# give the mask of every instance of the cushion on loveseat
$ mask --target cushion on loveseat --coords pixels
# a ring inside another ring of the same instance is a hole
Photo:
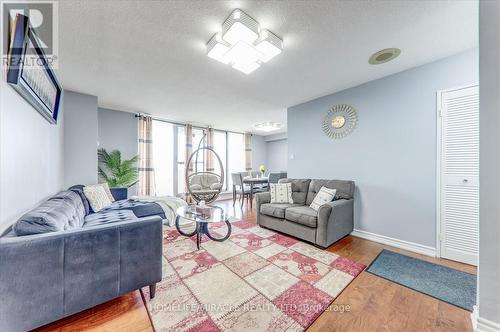
[[[292,195],[293,203],[299,205],[304,205],[306,202],[306,198],[309,186],[311,180],[307,179],[292,179],[286,178],[288,179],[281,179],[280,178],[279,183],[292,183]]]
[[[77,228],[81,228],[84,222],[84,218],[86,213],[81,197],[75,192],[69,190],[63,191],[53,196],[34,209],[24,215],[13,225],[13,229],[17,236],[36,234],[60,231]]]
[[[272,203],[265,203],[260,206],[260,213],[273,217],[282,219],[285,218],[285,209],[298,205],[296,204]]]
[[[285,219],[305,226],[312,227],[317,227],[317,218],[318,212],[308,206],[298,206],[294,207],[290,207],[285,210]]]
[[[313,202],[314,198],[323,186],[330,189],[336,189],[335,199],[352,199],[354,194],[354,190],[355,186],[354,181],[340,180],[333,180],[313,179],[310,183],[308,188],[307,199],[305,203],[307,205],[309,205]]]

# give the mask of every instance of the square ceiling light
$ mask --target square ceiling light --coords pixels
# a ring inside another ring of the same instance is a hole
[[[233,68],[242,72],[246,74],[249,74],[260,67],[260,64],[256,62],[238,62],[232,65]]]
[[[222,38],[227,42],[233,45],[239,41],[244,41],[248,43],[253,43],[259,36],[259,25],[257,21],[256,21],[245,13],[238,9],[235,9],[222,25]]]
[[[207,44],[207,56],[218,61],[223,63],[226,64],[229,62],[229,58],[225,57],[226,52],[230,49],[230,45],[229,45],[223,41],[220,35],[220,33],[217,33],[211,38]]]
[[[243,62],[256,62],[264,55],[254,47],[247,43],[243,41],[239,41],[229,49],[225,54],[226,60],[232,63]]]
[[[261,64],[267,62],[282,52],[283,47],[283,43],[281,39],[269,30],[261,29],[257,21],[239,9],[235,9],[222,25],[221,32],[214,35],[207,44],[207,56],[225,64],[229,64],[234,68],[246,74],[248,74],[259,68]]]
[[[267,30],[262,30],[261,37],[258,42],[256,46],[255,46],[257,50],[261,52],[262,56],[261,58],[262,62],[267,62],[282,52],[282,40],[273,33]]]

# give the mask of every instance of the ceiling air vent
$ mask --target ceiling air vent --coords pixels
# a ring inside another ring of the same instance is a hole
[[[369,61],[368,59],[369,64],[375,65],[385,63],[394,59],[400,55],[401,51],[400,49],[396,48],[388,48],[379,51],[370,56]]]

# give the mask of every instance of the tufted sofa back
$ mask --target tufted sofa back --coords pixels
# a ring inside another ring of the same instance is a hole
[[[24,215],[13,225],[13,229],[17,236],[36,234],[60,231],[83,227],[84,219],[86,213],[84,205],[80,196],[74,192],[69,190],[63,191],[53,196],[34,209]]]
[[[346,180],[333,180],[317,179],[313,179],[310,183],[308,190],[306,204],[310,205],[314,199],[316,195],[323,186],[330,189],[337,189],[335,199],[353,199],[355,185],[354,181]]]
[[[311,180],[309,179],[293,179],[287,178],[285,179],[281,179],[280,178],[279,183],[292,183],[292,197],[294,204],[298,204],[303,205],[305,204],[309,186]]]

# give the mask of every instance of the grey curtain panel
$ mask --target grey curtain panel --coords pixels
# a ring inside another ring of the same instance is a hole
[[[140,115],[138,118],[138,145],[139,163],[138,167],[139,177],[139,186],[138,191],[139,195],[150,196],[155,195],[155,176],[153,162],[152,130],[152,118],[149,116]]]
[[[186,146],[185,151],[186,151],[185,158],[185,167],[186,175],[192,174],[193,172],[193,167],[192,163],[188,165],[189,159],[193,151],[193,132],[192,125],[190,124],[186,124],[185,127],[185,142]],[[192,203],[193,201],[190,195],[187,187],[188,185],[189,184],[185,183],[184,191],[185,195],[185,199],[188,203]],[[187,175],[185,178],[188,179]]]
[[[213,172],[215,171],[214,166],[214,155],[211,151],[207,150],[205,150],[206,156],[206,171],[209,172]],[[214,147],[214,129],[208,126],[207,131],[207,147],[211,148],[212,150]]]
[[[252,169],[252,134],[250,133],[245,133],[244,137],[245,155],[245,171],[250,172]]]

